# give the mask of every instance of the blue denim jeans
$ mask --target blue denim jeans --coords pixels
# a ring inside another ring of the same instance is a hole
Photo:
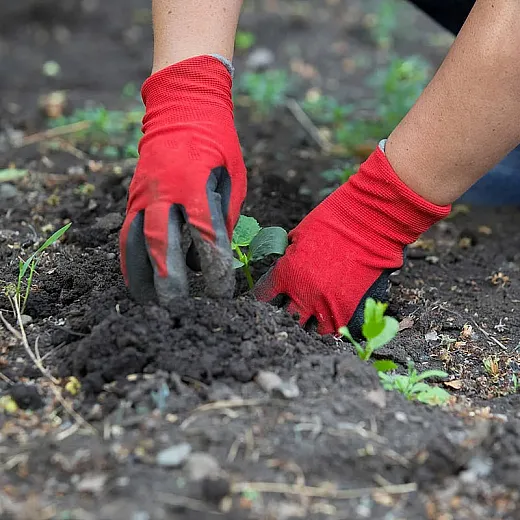
[[[460,202],[477,205],[494,206],[520,206],[520,145],[505,158],[505,159],[489,172],[474,185],[461,197]]]

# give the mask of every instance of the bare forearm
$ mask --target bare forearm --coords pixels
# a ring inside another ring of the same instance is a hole
[[[154,55],[153,72],[180,61],[194,56],[206,54],[217,54],[231,60],[233,56],[235,33],[243,0],[153,0],[154,46]]]
[[[516,0],[477,0],[474,8],[443,64],[414,107],[390,136],[386,149],[387,157],[401,179],[423,197],[437,204],[448,204],[455,200],[520,142],[520,2]]]

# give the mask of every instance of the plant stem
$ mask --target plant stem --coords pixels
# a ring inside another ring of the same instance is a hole
[[[250,269],[248,264],[245,264],[242,268],[248,283],[249,289],[253,289],[254,285],[254,281],[251,274]]]

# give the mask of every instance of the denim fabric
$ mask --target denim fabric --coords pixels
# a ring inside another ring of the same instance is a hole
[[[520,206],[520,145],[504,159],[504,160],[488,173],[467,191],[465,195],[461,197],[460,202],[477,205],[494,206],[509,205]]]

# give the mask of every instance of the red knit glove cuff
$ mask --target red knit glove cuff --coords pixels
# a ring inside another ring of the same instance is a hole
[[[227,121],[233,122],[232,79],[228,70],[222,62],[213,56],[197,56],[177,63],[165,68],[150,76],[143,84],[141,93],[143,101],[146,107],[146,114],[143,120],[143,130],[145,134],[154,129],[165,125],[186,122],[217,122],[224,125]]]

